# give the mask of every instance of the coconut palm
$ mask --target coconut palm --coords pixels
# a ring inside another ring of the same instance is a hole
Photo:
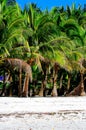
[[[6,56],[10,56],[10,53],[12,58],[12,54],[14,57],[13,53],[15,50],[15,55],[17,52],[17,57],[19,54],[19,48],[20,50],[20,54],[23,55],[22,53],[23,53],[25,47],[26,45],[27,47],[26,42],[24,35],[26,32],[26,26],[24,24],[25,18],[24,18],[22,13],[18,5],[16,4],[13,6],[7,6],[5,1],[4,0],[1,4],[2,8],[1,7],[2,11],[1,9],[2,20],[2,24],[3,30],[1,28],[2,34],[1,32],[0,47],[1,51],[2,49],[1,54],[1,56],[6,57]],[[27,30],[28,32],[28,29]],[[16,58],[16,55],[15,56]]]
[[[75,56],[74,55],[75,59],[76,64],[77,62],[76,70],[78,70],[80,72],[81,76],[82,77],[83,77],[82,74],[82,67],[77,68],[79,67],[78,66],[79,60],[85,58],[85,53],[84,53],[86,49],[86,42],[85,41],[86,37],[84,28],[81,27],[76,20],[72,19],[68,19],[65,23],[64,21],[64,29],[67,35],[75,44],[74,48],[73,49],[73,53]],[[84,87],[82,84],[83,88],[83,92],[80,93],[85,93],[84,92]],[[81,81],[82,83],[82,79],[81,77]],[[83,94],[79,94],[81,95]]]
[[[42,69],[41,62],[41,61],[45,63],[43,64],[46,64],[47,67],[48,62],[45,62],[45,60],[43,59],[47,58],[48,60],[48,58],[46,54],[49,54],[44,52],[47,51],[45,52],[49,52],[51,53],[52,48],[51,50],[47,43],[45,42],[47,42],[49,38],[47,38],[51,35],[53,30],[53,26],[54,24],[52,20],[49,16],[49,14],[44,13],[40,11],[36,8],[34,8],[33,4],[30,4],[28,10],[27,7],[25,11],[24,9],[24,13],[26,14],[27,22],[26,24],[33,30],[33,35],[28,37],[28,43],[30,47],[30,49],[31,57],[34,58],[35,62],[36,60],[36,63],[41,71],[45,71]],[[42,85],[40,86],[45,86],[47,85],[43,85],[46,79],[47,75],[45,75],[48,73],[44,72],[45,73],[46,73],[44,76],[44,80],[42,81]],[[46,87],[42,87],[43,89]],[[46,70],[47,72],[47,69]]]
[[[67,16],[67,12],[62,13],[59,18],[60,20],[59,25],[61,34],[60,32],[60,35],[64,35],[66,37],[64,33],[61,32],[66,32],[66,34],[68,38],[69,39],[71,40],[73,44],[72,45],[69,41],[69,44],[73,46],[69,47],[65,46],[67,45],[67,41],[65,44],[65,45],[64,47],[64,43],[61,47],[62,50],[60,51],[64,52],[66,63],[64,66],[64,67],[68,72],[68,82],[67,89],[69,89],[70,85],[70,81],[72,72],[73,70],[77,70],[78,68],[78,60],[83,57],[84,51],[83,53],[79,50],[81,50],[80,47],[84,49],[85,51],[85,30],[81,27],[78,25],[78,20],[80,16],[81,18],[81,12],[82,14],[81,10],[82,11],[80,7],[77,9],[76,10],[75,5],[73,5],[71,11],[69,7],[66,8],[69,10],[67,10],[69,14],[68,18]],[[70,51],[69,49],[70,47]]]
[[[28,41],[30,46],[32,45],[36,46],[40,44],[42,42],[44,42],[49,39],[47,39],[48,37],[48,35],[50,35],[52,29],[54,24],[52,19],[50,19],[49,15],[42,12],[37,9],[39,8],[34,8],[33,4],[30,4],[27,10],[24,11],[24,12],[26,15],[27,23],[28,27],[30,27],[33,31],[33,36],[32,37],[28,37]]]
[[[2,67],[6,68],[4,69],[8,71],[9,70],[12,75],[12,72],[16,72],[15,71],[19,72],[19,83],[18,92],[18,96],[23,96],[28,97],[28,91],[29,81],[32,82],[32,73],[30,65],[25,62],[22,60],[15,58],[8,58],[4,59],[0,67],[4,66]],[[23,90],[22,87],[22,75],[23,71],[25,73],[25,77],[23,86]]]

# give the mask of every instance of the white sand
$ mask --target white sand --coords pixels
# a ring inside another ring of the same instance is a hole
[[[4,97],[0,97],[0,130],[86,130],[86,97],[66,97],[48,98],[16,98]]]

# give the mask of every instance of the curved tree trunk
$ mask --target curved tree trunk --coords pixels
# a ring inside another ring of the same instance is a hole
[[[72,90],[69,94],[66,95],[68,96],[85,96],[86,94],[84,88],[84,84],[83,73],[79,73],[81,74],[81,80],[78,86]]]
[[[23,88],[23,95],[24,97],[28,97],[28,89],[29,85],[28,87],[29,83],[29,75],[28,72],[25,76]]]
[[[31,83],[32,81],[32,73],[30,65],[23,61],[23,60],[15,58],[8,58],[4,59],[3,67],[4,66],[6,68],[8,68],[8,71],[9,69],[12,74],[11,70],[12,71],[16,72],[15,71],[15,70],[19,72],[19,86],[18,90],[19,90],[18,96],[21,96],[22,92],[23,92],[23,96],[27,96],[26,97],[28,96],[28,91],[29,79]],[[22,89],[22,72],[25,72],[25,77],[24,82],[23,91],[20,89]]]

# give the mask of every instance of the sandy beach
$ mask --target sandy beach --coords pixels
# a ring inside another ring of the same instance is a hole
[[[17,98],[5,97],[1,97],[0,100],[0,130],[86,130],[86,97],[66,97],[48,98]]]

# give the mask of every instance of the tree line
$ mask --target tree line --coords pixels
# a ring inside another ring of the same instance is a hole
[[[36,96],[34,95],[45,96],[49,95],[54,96],[77,95],[85,95],[86,77],[86,10],[85,5],[83,9],[80,5],[77,7],[73,3],[71,7],[67,6],[66,5],[66,10],[63,6],[59,7],[53,7],[50,11],[46,9],[45,10],[41,10],[37,5],[33,3],[25,5],[23,11],[15,1],[12,2],[11,0],[7,1],[8,0],[2,0],[4,1],[0,1],[0,67],[0,75],[4,75],[4,70],[8,72],[7,68],[6,67],[1,65],[4,59],[7,58],[20,59],[26,62],[30,65],[32,69],[32,73],[33,81],[29,85],[28,91],[30,96]],[[14,66],[14,70],[10,72],[12,77],[11,84],[7,85],[9,89],[11,85],[12,91],[14,94],[14,91],[18,90],[18,82],[16,81],[19,81],[18,74],[15,70],[17,69]],[[22,76],[23,78],[24,76],[24,72]],[[18,96],[18,92],[16,92],[17,94]]]

